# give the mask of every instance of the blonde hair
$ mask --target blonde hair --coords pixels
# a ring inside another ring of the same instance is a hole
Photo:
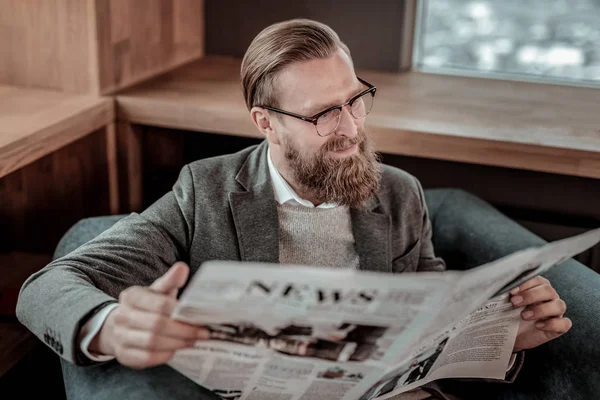
[[[291,63],[331,57],[340,47],[350,58],[350,52],[348,48],[340,39],[336,32],[328,26],[322,23],[306,19],[294,19],[271,25],[259,33],[250,44],[243,58],[241,68],[241,79],[246,106],[249,110],[254,106],[266,105],[277,108],[277,96],[275,84],[278,73],[286,66]]]

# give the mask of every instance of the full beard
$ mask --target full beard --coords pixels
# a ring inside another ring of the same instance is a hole
[[[316,155],[306,155],[302,154],[288,142],[284,143],[285,147],[285,157],[288,162],[295,182],[303,192],[319,203],[336,203],[340,205],[352,207],[360,207],[379,188],[381,176],[381,169],[378,155],[371,140],[363,130],[359,130],[357,136],[352,138],[332,136],[322,147]],[[358,150],[355,154],[341,158],[334,158],[329,153],[347,148],[358,143]]]

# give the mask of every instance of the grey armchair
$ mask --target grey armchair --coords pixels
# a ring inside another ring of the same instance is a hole
[[[553,268],[545,274],[568,305],[567,315],[574,323],[570,332],[558,339],[526,352],[524,367],[513,384],[500,383],[496,384],[472,382],[467,385],[449,379],[442,383],[463,398],[484,399],[506,398],[511,399],[597,399],[600,392],[600,349],[595,342],[600,336],[600,275],[575,260],[571,259]],[[454,189],[427,189],[425,195],[433,227],[433,241],[437,254],[445,259],[450,269],[469,269],[502,257],[523,248],[540,245],[546,242],[500,212],[488,203],[465,191]],[[72,227],[62,238],[55,251],[54,259],[68,253],[110,227],[120,219],[123,215],[91,218],[82,220]],[[73,367],[62,362],[67,394],[73,393],[76,374]]]

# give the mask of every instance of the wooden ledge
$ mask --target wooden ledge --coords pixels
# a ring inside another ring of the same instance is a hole
[[[367,120],[368,131],[373,137],[380,151],[387,153],[531,170],[584,177],[600,178],[600,89],[425,74],[416,72],[397,74],[358,70],[359,75],[378,87],[374,108]],[[186,65],[160,77],[117,94],[117,111],[119,120],[139,124],[251,137],[262,137],[251,122],[243,101],[239,79],[240,60],[211,56]]]
[[[114,107],[112,99],[89,96],[73,95],[59,92],[0,85],[0,178],[96,130],[111,124],[114,120]]]

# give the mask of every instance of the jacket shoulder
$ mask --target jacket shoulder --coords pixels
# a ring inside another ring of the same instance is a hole
[[[396,215],[400,212],[406,215],[410,214],[419,215],[423,213],[424,196],[422,192],[421,184],[415,176],[399,168],[387,165],[382,165],[382,175],[380,187],[377,195],[379,199],[381,210],[387,214]]]
[[[185,168],[188,166],[194,181],[197,185],[208,182],[214,183],[221,188],[226,188],[232,185],[237,186],[235,178],[237,174],[249,156],[259,145],[253,145],[238,152],[224,155],[207,158],[195,161],[189,164]]]
[[[382,174],[380,192],[381,195],[390,195],[406,197],[407,196],[416,196],[416,198],[420,198],[420,191],[421,189],[419,180],[413,175],[406,171],[399,168],[388,165],[382,165]]]

